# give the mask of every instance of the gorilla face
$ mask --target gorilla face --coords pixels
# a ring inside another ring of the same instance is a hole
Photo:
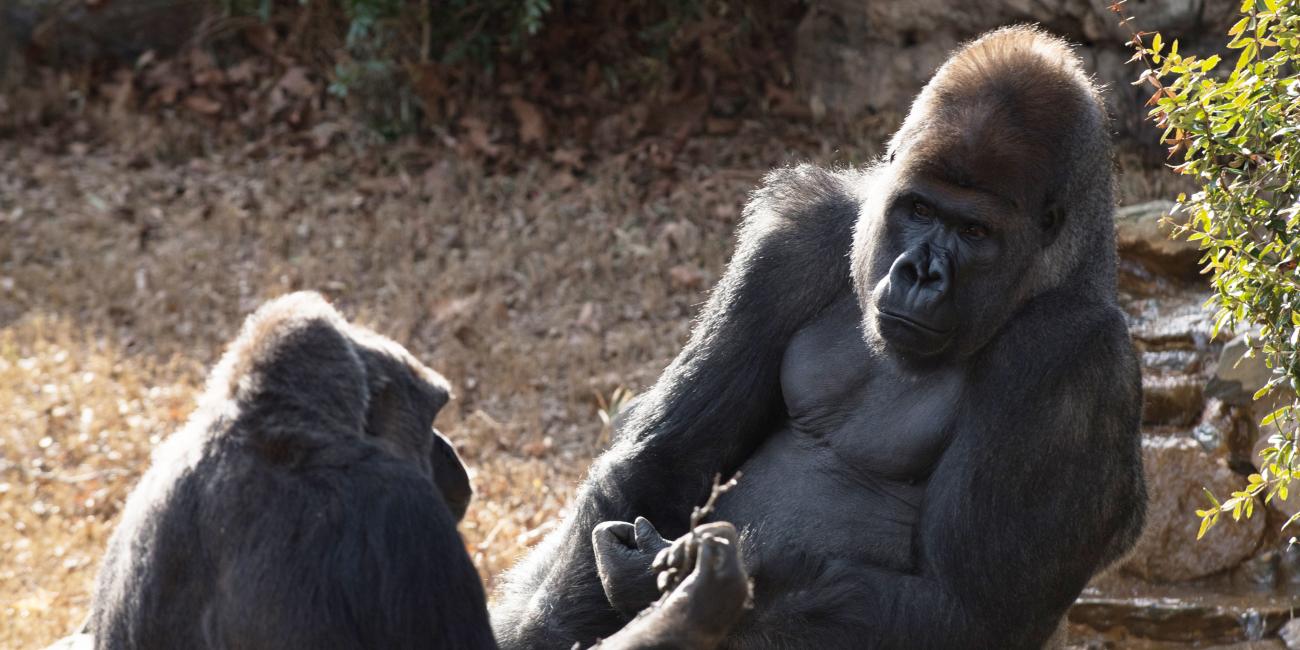
[[[869,340],[911,359],[965,358],[983,346],[1026,299],[1026,280],[1035,259],[1050,242],[1056,221],[1045,195],[1046,180],[1033,166],[1036,158],[994,148],[979,151],[979,142],[968,134],[955,143],[936,139],[905,148],[872,175],[880,201],[865,204],[855,240],[855,277],[865,317],[864,330]]]

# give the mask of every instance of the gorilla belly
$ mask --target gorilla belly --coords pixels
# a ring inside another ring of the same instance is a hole
[[[924,482],[904,482],[854,470],[830,447],[811,443],[787,427],[775,433],[741,468],[742,476],[735,487],[721,498],[712,519],[735,522],[753,542],[745,547],[747,562],[760,581],[762,572],[781,571],[783,562],[840,561],[906,572],[912,570],[912,542],[924,488]]]

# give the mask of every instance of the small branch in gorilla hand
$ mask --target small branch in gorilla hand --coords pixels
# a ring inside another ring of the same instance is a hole
[[[720,484],[721,474],[715,474],[710,495],[704,504],[693,508],[689,526],[692,531],[702,523],[705,518],[713,512],[718,498],[736,486],[738,481],[742,474],[738,471],[725,483]]]

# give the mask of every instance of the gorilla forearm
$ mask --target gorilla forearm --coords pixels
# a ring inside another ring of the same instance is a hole
[[[610,609],[598,612],[554,606],[557,601],[580,603],[601,592],[590,541],[591,529],[600,522],[646,516],[670,538],[686,533],[692,507],[704,501],[715,473],[731,474],[768,431],[766,425],[779,418],[782,407],[779,378],[783,349],[795,331],[837,297],[850,290],[849,253],[857,210],[848,175],[804,166],[773,171],[748,203],[734,258],[707,304],[688,344],[650,390],[637,399],[634,411],[618,430],[614,446],[595,462],[566,523],[509,576],[492,617],[503,647],[543,645],[554,648],[576,640],[587,642],[618,627],[621,619]],[[538,590],[551,594],[550,599],[534,599]],[[536,609],[549,609],[549,620]]]

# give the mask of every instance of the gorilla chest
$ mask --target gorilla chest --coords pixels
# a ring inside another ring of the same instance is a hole
[[[822,455],[839,471],[908,483],[925,478],[946,447],[963,385],[963,372],[950,366],[919,370],[904,367],[884,353],[869,350],[861,334],[862,315],[854,298],[842,300],[797,334],[787,349],[783,361],[781,383],[789,420],[787,431],[810,453]]]

